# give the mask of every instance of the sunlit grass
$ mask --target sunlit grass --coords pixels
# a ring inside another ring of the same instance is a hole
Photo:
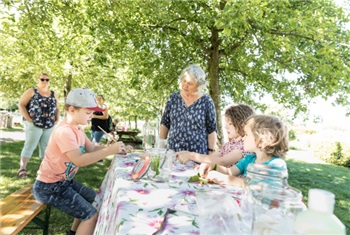
[[[304,196],[305,203],[307,203],[308,199],[307,195],[310,188],[317,188],[326,190],[331,192],[335,194],[336,200],[334,212],[337,217],[347,226],[347,234],[350,234],[350,229],[349,231],[350,223],[350,186],[350,169],[345,167],[330,164],[314,163],[308,163],[300,161],[291,160],[287,160],[289,172],[289,184],[294,187],[301,190]]]

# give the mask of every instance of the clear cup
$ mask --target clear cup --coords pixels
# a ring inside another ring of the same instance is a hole
[[[168,182],[171,176],[172,167],[173,159],[173,151],[168,153],[166,149],[151,149],[149,150],[150,154],[150,166],[147,173],[148,178],[153,181],[158,182]]]

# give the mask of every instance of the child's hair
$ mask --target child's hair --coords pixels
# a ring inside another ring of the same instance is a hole
[[[64,106],[64,110],[67,111],[68,111],[70,106],[71,106],[73,105],[65,104]],[[80,107],[73,106],[75,110],[78,110],[82,108]]]
[[[246,125],[249,125],[255,137],[255,141],[257,141],[257,144],[261,151],[265,152],[267,154],[272,155],[275,157],[279,157],[283,158],[285,154],[288,150],[288,129],[280,119],[274,116],[262,115],[251,115],[246,121]]]
[[[228,118],[236,129],[236,131],[242,138],[244,135],[244,126],[246,119],[250,116],[254,114],[254,110],[249,106],[244,104],[239,104],[237,105],[233,105],[227,108],[225,112],[225,117]]]

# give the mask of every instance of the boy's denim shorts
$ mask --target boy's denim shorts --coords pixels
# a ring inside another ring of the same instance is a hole
[[[33,186],[33,194],[35,199],[43,203],[50,205],[75,218],[79,219],[83,221],[90,219],[98,211],[92,205],[96,195],[96,192],[89,188],[78,182],[73,180],[69,181],[61,181],[54,183],[46,183],[36,180]]]

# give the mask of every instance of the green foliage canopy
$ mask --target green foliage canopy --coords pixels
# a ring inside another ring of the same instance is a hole
[[[184,67],[192,63],[198,63],[207,70],[209,83],[208,92],[214,100],[221,130],[221,110],[225,103],[223,97],[230,97],[235,103],[246,103],[257,109],[265,110],[267,106],[261,99],[268,94],[277,102],[295,111],[295,115],[307,111],[308,101],[314,97],[320,96],[326,99],[331,96],[336,97],[336,103],[349,107],[350,81],[350,31],[345,27],[349,22],[349,13],[338,7],[330,0],[315,1],[299,0],[208,0],[204,1],[150,0],[91,1],[87,0],[66,1],[56,0],[39,0],[35,1],[3,0],[1,4],[0,52],[1,76],[0,92],[6,92],[6,97],[18,97],[26,88],[36,85],[33,79],[39,71],[46,71],[54,78],[50,87],[59,93],[63,104],[63,98],[72,87],[87,87],[105,95],[112,111],[121,116],[128,117],[132,116],[156,118],[161,115],[168,95],[178,90],[178,76]]]

